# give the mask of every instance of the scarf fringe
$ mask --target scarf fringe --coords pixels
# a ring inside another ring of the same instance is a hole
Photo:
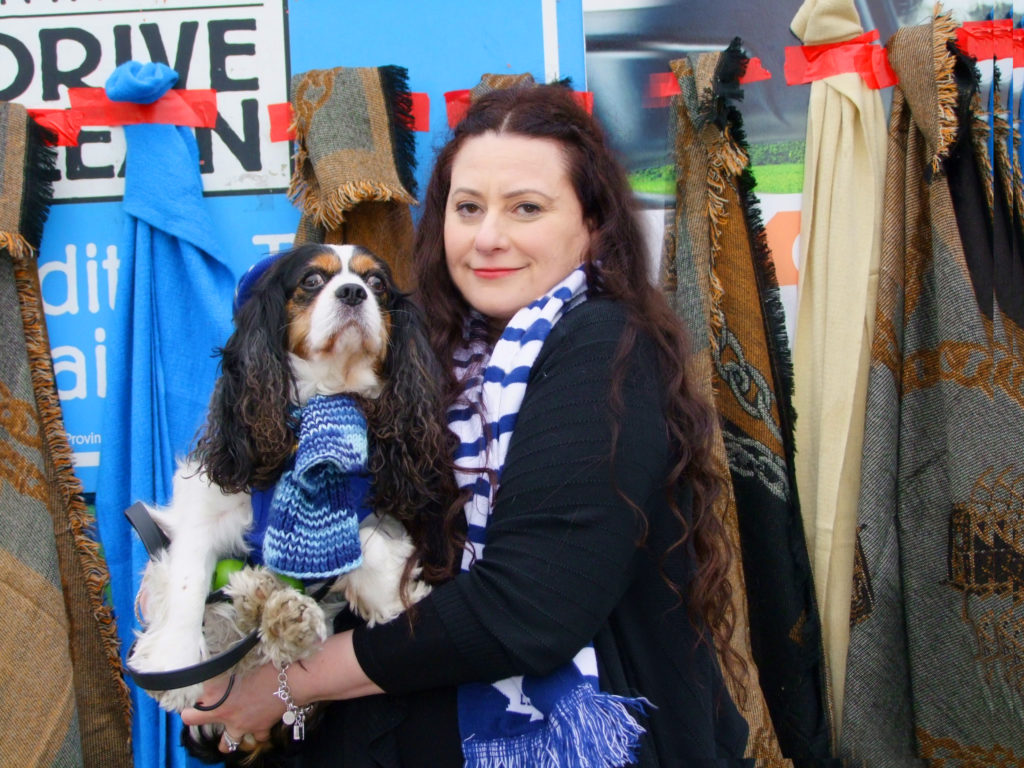
[[[369,179],[351,181],[326,193],[316,175],[308,148],[309,135],[312,121],[294,111],[291,129],[295,133],[294,171],[287,192],[288,198],[321,229],[334,230],[344,223],[346,213],[362,203],[392,201],[417,206],[415,169],[417,164],[416,158],[412,95],[409,91],[407,70],[399,65],[380,66],[376,71],[388,116],[391,157],[398,186]],[[326,88],[326,75],[318,72],[314,84]]]
[[[709,159],[707,180],[708,192],[708,215],[711,253],[709,291],[711,304],[709,329],[712,348],[717,348],[724,323],[722,304],[724,290],[715,268],[721,249],[721,239],[724,225],[728,217],[728,194],[734,179],[741,176],[749,165],[749,157],[742,139],[738,142],[733,134],[739,123],[739,113],[731,102],[742,99],[743,92],[739,85],[739,79],[745,71],[749,60],[743,50],[739,38],[735,38],[721,54],[714,74],[712,88],[707,89],[701,108],[703,131],[710,130],[709,125],[716,125],[718,134],[709,144]]]
[[[938,115],[938,146],[929,165],[930,175],[940,173],[943,161],[947,158],[957,138],[959,127],[957,108],[959,90],[955,75],[955,69],[958,58],[950,49],[950,44],[955,42],[957,25],[950,12],[943,11],[941,3],[937,3],[934,9],[932,38],[935,72]]]
[[[402,189],[397,189],[385,184],[368,180],[362,180],[345,184],[325,196],[315,193],[308,183],[295,184],[289,191],[289,196],[305,213],[309,215],[317,226],[332,230],[344,222],[345,214],[360,204],[373,201],[396,201],[408,204],[416,204],[417,200]]]
[[[27,127],[25,176],[20,229],[26,240],[35,248],[39,247],[53,197],[53,181],[57,174],[56,168],[57,154],[56,148],[48,143],[57,139],[52,133],[29,118]]]
[[[415,174],[417,163],[415,152],[416,146],[416,139],[414,131],[413,102],[408,85],[408,72],[406,68],[394,65],[387,65],[379,68],[379,73],[385,98],[385,102],[389,110],[394,162],[399,181],[412,199],[410,204],[416,204],[417,184]]]
[[[52,463],[56,490],[68,513],[68,520],[80,571],[84,578],[90,608],[98,629],[100,646],[106,659],[125,727],[130,733],[131,721],[130,693],[121,671],[120,644],[113,608],[104,598],[110,587],[110,574],[95,530],[95,518],[83,498],[81,484],[74,471],[71,447],[66,436],[61,405],[56,390],[49,341],[35,264],[15,261],[14,272],[28,355],[30,375],[43,428],[42,432]]]
[[[32,260],[34,256],[35,250],[29,241],[23,236],[17,233],[11,232],[0,232],[0,250],[7,250],[15,264],[24,264]]]
[[[645,714],[649,701],[641,697],[633,698],[598,692],[589,683],[578,686],[560,700],[549,715],[544,730],[509,739],[477,740],[470,738],[462,743],[466,768],[618,768],[635,762],[640,738],[646,732],[629,710]]]

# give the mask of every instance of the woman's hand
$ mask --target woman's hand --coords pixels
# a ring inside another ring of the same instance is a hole
[[[281,720],[286,705],[274,695],[278,687],[278,672],[271,663],[267,663],[243,677],[236,677],[226,698],[214,709],[206,710],[187,708],[181,712],[182,721],[187,725],[223,724],[225,734],[220,739],[219,750],[225,753],[231,751],[229,740],[237,744],[243,742],[248,733],[257,742],[268,741],[271,727]],[[230,677],[221,676],[205,683],[203,697],[196,703],[208,706],[222,699],[228,688]]]
[[[230,678],[223,676],[207,682],[199,704],[208,706],[225,699],[212,710],[186,709],[180,714],[185,725],[223,723],[229,740],[240,743],[248,733],[258,742],[267,740],[274,724],[280,721],[286,707],[275,694],[279,687],[278,670],[268,662],[245,676],[236,678],[228,695],[224,697]],[[366,676],[356,660],[352,642],[352,631],[330,636],[320,649],[308,658],[290,665],[287,672],[288,686],[295,704],[301,706],[317,701],[341,700],[382,693],[381,689]],[[219,748],[221,752],[230,752],[228,740],[222,736]]]

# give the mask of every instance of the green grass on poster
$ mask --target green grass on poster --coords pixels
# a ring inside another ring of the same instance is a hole
[[[756,181],[755,194],[778,194],[801,193],[805,166],[801,162],[758,165],[751,168]],[[632,188],[636,193],[674,196],[675,192],[674,167],[669,164],[658,168],[643,169],[630,174],[629,179]]]
[[[751,162],[751,169],[756,181],[755,193],[780,194],[801,193],[803,184],[805,143],[802,139],[748,145],[748,150]],[[675,196],[675,169],[671,163],[662,166],[638,170],[630,174],[629,179],[632,189],[639,194],[645,194]]]

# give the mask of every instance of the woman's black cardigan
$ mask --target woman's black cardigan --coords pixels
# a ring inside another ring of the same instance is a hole
[[[353,640],[358,661],[368,676],[389,693],[402,694],[524,674],[543,675],[570,659],[588,642],[596,647],[601,689],[617,694],[646,697],[650,702],[640,765],[675,766],[700,758],[737,758],[743,755],[748,729],[725,688],[715,654],[690,621],[685,606],[665,582],[664,574],[685,590],[695,567],[692,546],[662,557],[683,533],[664,496],[668,443],[654,344],[642,335],[627,364],[618,413],[610,400],[613,363],[626,322],[625,309],[611,300],[592,299],[569,311],[551,332],[531,372],[488,527],[485,557],[466,573],[440,587],[419,604],[412,634],[404,616],[385,626],[357,629]],[[684,513],[690,513],[689,493],[678,495]],[[613,421],[620,425],[612,461]]]

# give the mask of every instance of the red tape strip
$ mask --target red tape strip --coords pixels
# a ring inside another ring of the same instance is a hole
[[[643,106],[647,108],[659,108],[669,106],[673,96],[681,92],[676,76],[670,72],[659,72],[649,75],[647,87],[643,99]],[[772,75],[763,65],[759,57],[750,57],[744,75],[738,80],[741,85],[770,79]]]
[[[837,43],[808,46],[786,46],[784,70],[787,85],[805,84],[840,74],[851,73],[859,74],[869,88],[878,89],[896,85],[898,79],[888,62],[885,48],[871,44],[879,39],[878,30],[872,30],[850,40]]]
[[[588,114],[593,115],[593,93],[589,91],[574,91],[573,94],[575,99],[579,105],[585,109]]]
[[[412,121],[411,130],[418,132],[429,132],[430,126],[430,99],[428,93],[411,92],[412,102]]]
[[[56,136],[56,146],[77,146],[79,133],[82,127],[82,114],[76,110],[64,109],[30,108],[26,110],[39,125],[53,132]]]
[[[743,76],[738,80],[742,84],[746,84],[766,80],[771,78],[771,72],[764,68],[759,57],[751,57],[748,62],[746,70]]]
[[[1014,58],[1015,50],[1015,32],[1012,19],[991,20],[966,22],[957,29],[957,44],[963,52],[980,61],[984,60]]]
[[[448,125],[450,129],[454,128],[463,118],[468,110],[470,105],[470,91],[466,89],[446,92],[444,95],[446,104],[446,112]]]
[[[295,133],[292,127],[293,113],[291,104],[287,102],[271,104],[267,107],[270,126],[269,136],[272,142],[288,141],[295,139]]]
[[[1013,47],[1013,68],[1024,67],[1024,29],[1020,28],[1015,28],[1012,35]]]
[[[216,91],[209,89],[183,90],[171,90],[152,104],[140,104],[110,101],[103,88],[69,88],[68,92],[71,108],[82,113],[84,126],[118,126],[134,124],[157,123],[194,127],[215,128],[217,117]]]
[[[470,90],[453,90],[444,93],[446,105],[447,122],[450,129],[454,128],[464,117],[470,106]],[[577,103],[586,110],[589,114],[593,114],[593,93],[588,91],[574,91],[573,95]]]
[[[673,96],[681,92],[676,76],[670,72],[657,72],[649,75],[647,86],[642,103],[645,108],[660,108],[669,106]]]

